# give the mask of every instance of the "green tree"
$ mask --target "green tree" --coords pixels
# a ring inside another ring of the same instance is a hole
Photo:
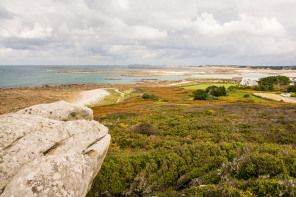
[[[294,86],[289,86],[288,88],[288,92],[296,92],[296,85],[292,85]]]
[[[266,86],[271,85],[289,85],[291,81],[290,81],[289,77],[283,76],[271,76],[269,77],[261,78],[259,82],[258,81],[259,85],[268,85]]]
[[[218,87],[216,86],[209,86],[206,90],[207,93],[213,96],[219,97],[220,96],[226,96],[226,88],[223,86]]]
[[[290,81],[289,77],[283,76],[271,76],[269,77],[261,78],[258,83],[259,85],[254,89],[257,90],[265,91],[274,90],[274,86],[280,87],[284,86],[289,85],[291,81]]]
[[[193,92],[194,101],[195,100],[207,100],[208,96],[208,95],[205,90],[199,89]]]

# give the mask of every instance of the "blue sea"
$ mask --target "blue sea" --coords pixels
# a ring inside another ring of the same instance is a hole
[[[152,67],[146,66],[114,65],[115,66],[106,65],[108,66],[102,65],[97,66],[92,65],[86,66],[39,66],[0,66],[0,88],[9,88],[27,86],[57,85],[65,84],[128,84],[137,83],[144,79],[172,80],[176,80],[190,78],[221,78],[228,79],[239,75],[216,75],[182,76],[167,76],[135,77],[131,77],[121,76],[121,74],[79,74],[63,73],[59,73],[59,71],[64,71],[68,70],[75,71],[130,71],[165,70],[183,71],[198,70],[214,70],[212,69],[199,68],[185,69],[180,66],[176,68],[169,68],[150,66]],[[262,74],[246,74],[244,75],[240,75],[238,76],[256,79],[267,76]],[[107,80],[107,78],[120,78],[120,80]]]

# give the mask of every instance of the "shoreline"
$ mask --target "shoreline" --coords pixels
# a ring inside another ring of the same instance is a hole
[[[22,82],[18,84],[12,83],[7,83],[3,82],[1,89],[26,87],[34,87],[38,86],[42,87],[47,86],[57,87],[55,86],[83,85],[87,86],[94,85],[100,85],[103,87],[117,86],[121,84],[129,84],[131,85],[141,83],[145,80],[152,80],[144,78],[152,78],[154,77],[160,81],[166,78],[170,78],[167,80],[185,80],[190,77],[199,79],[206,78],[231,79],[233,77],[240,77],[256,79],[270,75],[270,76],[277,75],[283,75],[291,77],[296,77],[296,70],[282,70],[284,69],[277,70],[265,68],[261,69],[255,68],[248,68],[224,66],[223,67],[215,66],[183,66],[181,71],[179,66],[177,71],[176,66],[167,66],[163,67],[153,67],[156,68],[165,68],[170,70],[138,70],[140,71],[132,70],[128,71],[124,70],[118,71],[99,71],[83,71],[71,70],[72,68],[68,68],[69,70],[60,71],[56,71],[56,73],[65,73],[69,80],[61,80],[60,83],[55,83],[55,77],[51,80],[42,82],[42,80],[35,83],[28,81]],[[77,84],[77,80],[72,80],[73,78],[75,79],[75,74],[82,74],[84,78],[79,82]],[[89,78],[88,74],[94,74],[89,81],[84,79],[85,78]],[[138,69],[138,67],[132,67],[128,69]],[[145,67],[140,69],[147,69],[151,67]],[[101,80],[96,81],[97,78]],[[40,83],[37,86],[36,83]],[[116,76],[112,75],[116,74]]]
[[[191,71],[185,70],[189,68],[185,66],[183,71],[170,70],[162,71],[78,71],[70,70],[60,71],[57,73],[78,74],[120,74],[121,76],[130,77],[141,77],[164,76],[198,76],[211,75],[211,76],[215,75],[218,77],[224,75],[232,75],[255,74],[278,75],[283,75],[285,74],[296,75],[296,70],[284,70],[262,69],[252,68],[230,67],[218,67],[212,66],[214,67],[201,67],[199,68],[208,69],[212,69],[210,70],[201,70],[197,68],[196,69],[198,70]],[[190,67],[190,69],[194,68],[195,67]]]
[[[72,103],[81,97],[80,93],[84,91],[88,91],[97,89],[114,88],[116,89],[121,88],[136,88],[174,86],[190,85],[191,81],[194,81],[194,83],[202,83],[227,81],[232,79],[226,79],[220,78],[215,70],[215,75],[217,75],[217,78],[190,78],[189,75],[187,79],[171,80],[146,79],[133,83],[104,84],[85,83],[79,84],[69,84],[47,85],[28,86],[10,87],[0,87],[0,114],[15,112],[19,110],[33,105],[45,103],[49,103],[56,102],[62,100]],[[290,71],[282,70],[282,73],[278,73],[278,70],[264,70],[269,73],[272,71],[279,75],[283,73],[296,74],[296,70],[294,71]],[[224,72],[223,75],[225,75],[225,67],[223,67],[220,72]],[[263,73],[261,72],[256,72],[259,69],[252,69],[255,73]],[[233,67],[227,68],[232,72],[234,71]],[[243,70],[240,68],[234,69],[237,70]],[[215,67],[208,67],[211,68],[217,68]],[[247,71],[244,68],[243,71]],[[213,72],[212,70],[207,72]]]
[[[156,87],[167,86],[173,83],[180,83],[186,80],[174,80],[170,81],[166,80],[165,81],[157,80],[148,82],[129,84],[83,84],[55,85],[33,86],[22,87],[6,88],[0,88],[0,103],[1,107],[0,110],[0,114],[8,113],[17,111],[34,105],[41,104],[51,103],[63,100],[67,102],[74,103],[81,98],[80,94],[85,91],[89,91],[98,89],[113,88],[129,88],[152,87]]]

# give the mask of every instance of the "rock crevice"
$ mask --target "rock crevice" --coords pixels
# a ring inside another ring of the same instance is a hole
[[[80,196],[85,196],[90,187],[94,177],[98,172],[108,149],[111,138],[106,127],[93,120],[93,114],[91,109],[85,107],[73,105],[63,101],[57,103],[37,105],[20,111],[16,113],[0,115],[0,196]]]

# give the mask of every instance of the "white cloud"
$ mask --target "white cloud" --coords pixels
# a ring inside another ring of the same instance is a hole
[[[44,25],[37,23],[30,27],[23,27],[23,29],[20,25],[20,28],[17,27],[13,27],[5,29],[1,29],[0,32],[0,36],[4,37],[5,38],[15,38],[34,39],[42,39],[46,38],[51,37],[52,32],[52,28],[44,26]]]
[[[137,27],[132,28],[132,30],[131,34],[132,38],[140,39],[158,39],[165,38],[167,37],[167,33],[164,31],[160,31],[157,29],[149,27],[139,26],[135,26]]]
[[[45,0],[41,1],[25,0],[2,0],[0,4],[0,62],[9,63],[14,56],[14,62],[33,64],[78,64],[112,64],[116,63],[127,64],[134,62],[156,64],[250,64],[295,64],[296,57],[295,53],[296,47],[296,25],[294,9],[296,2],[291,0],[282,1],[276,0],[249,1],[245,0],[238,1],[234,0],[214,0],[210,1],[194,0],[183,1],[179,0],[152,0],[148,1],[126,0],[112,0],[108,1],[100,0]]]
[[[4,56],[9,54],[12,50],[13,49],[7,48],[0,48],[0,56]]]
[[[121,7],[125,9],[128,9],[129,7],[129,1],[127,0],[117,0],[117,1],[120,6]]]
[[[206,12],[201,14],[201,17],[197,18],[196,23],[197,31],[202,34],[206,36],[226,35],[243,34],[251,36],[276,36],[274,37],[281,36],[287,36],[286,31],[276,18],[255,17],[242,14],[240,15],[238,20],[234,20],[221,24],[216,20],[212,14]]]

